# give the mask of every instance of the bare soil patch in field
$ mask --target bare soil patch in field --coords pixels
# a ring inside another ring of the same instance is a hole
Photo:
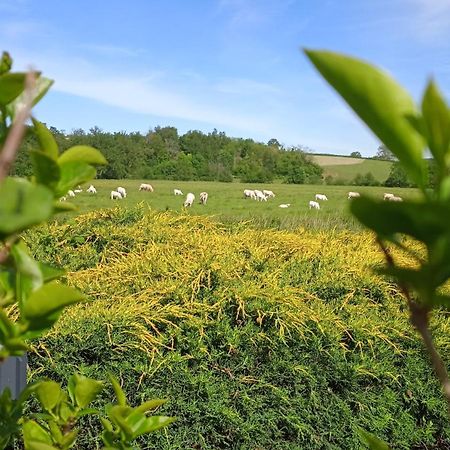
[[[321,166],[347,165],[362,164],[365,160],[361,158],[341,157],[337,156],[315,155],[311,155],[314,161]]]

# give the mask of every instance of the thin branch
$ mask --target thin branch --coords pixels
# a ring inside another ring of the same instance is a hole
[[[401,282],[397,282],[400,288],[407,301],[410,312],[410,322],[419,333],[430,356],[432,365],[437,376],[442,386],[443,392],[448,404],[449,414],[450,412],[450,381],[446,367],[440,355],[434,345],[431,333],[429,327],[429,315],[430,311],[429,307],[421,305],[413,299],[406,284]],[[380,238],[377,238],[377,242],[384,254],[388,266],[393,267],[395,266],[394,260],[389,251]]]
[[[10,130],[0,153],[0,182],[7,176],[12,165],[15,159],[23,137],[25,132],[25,121],[29,118],[32,105],[34,85],[36,76],[34,71],[28,71],[25,82],[25,103],[19,111]]]

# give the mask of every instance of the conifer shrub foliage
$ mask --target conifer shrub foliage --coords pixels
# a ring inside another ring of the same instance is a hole
[[[27,234],[26,239],[36,257],[64,263],[68,267],[67,282],[84,292],[92,302],[71,307],[50,332],[38,341],[29,357],[32,372],[61,381],[78,366],[83,375],[101,377],[109,371],[118,375],[132,403],[147,397],[169,398],[165,411],[179,419],[163,433],[141,440],[142,448],[179,449],[193,448],[212,449],[361,449],[357,428],[366,428],[399,449],[432,448],[450,444],[450,433],[444,400],[428,362],[423,358],[421,345],[409,323],[398,287],[369,270],[374,265],[381,267],[383,258],[369,233],[295,230],[290,232],[249,228],[246,224],[225,226],[209,218],[156,212],[139,207],[128,210],[118,209],[88,213],[62,225],[46,225]],[[441,352],[449,354],[448,319],[438,315],[433,325]],[[78,442],[79,448],[93,449],[97,425],[89,420]],[[396,252],[396,257],[404,264],[412,263],[410,256]]]
[[[95,177],[95,166],[105,164],[106,160],[98,150],[88,146],[74,146],[61,153],[52,133],[40,122],[31,116],[32,125],[26,128],[25,123],[30,117],[31,109],[45,94],[53,83],[38,72],[20,73],[11,71],[12,58],[4,51],[0,59],[0,364],[10,357],[23,355],[29,348],[29,342],[47,333],[69,306],[87,300],[83,293],[60,282],[65,273],[62,268],[34,259],[24,241],[23,232],[54,217],[57,213],[73,209],[72,204],[58,201],[70,189]],[[78,421],[85,416],[95,416],[101,426],[98,431],[105,449],[132,450],[136,438],[168,425],[174,419],[164,416],[150,416],[147,414],[165,402],[158,399],[143,402],[135,407],[130,405],[117,379],[112,374],[108,377],[118,403],[108,403],[102,411],[88,407],[104,389],[104,381],[87,377],[75,369],[62,381],[64,388],[55,379],[36,378],[14,399],[8,386],[0,394],[0,448],[24,447],[28,450],[64,450],[75,446],[79,434]],[[29,156],[32,166],[32,175],[29,179],[9,176],[22,139],[27,132],[34,135],[36,147],[31,150]],[[24,409],[30,397],[34,398],[37,408],[24,415]]]

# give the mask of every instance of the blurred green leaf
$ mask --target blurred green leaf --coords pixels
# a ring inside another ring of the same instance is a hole
[[[73,211],[77,210],[77,206],[72,203],[64,201],[65,202],[55,201],[53,205],[54,207],[54,214],[67,212],[69,211]]]
[[[125,394],[116,378],[111,374],[109,374],[109,379],[111,383],[117,399],[118,403],[118,405],[122,406],[126,406],[127,404],[127,400]]]
[[[137,411],[143,413],[153,410],[162,405],[166,403],[166,400],[160,399],[153,399],[145,402],[134,409]]]
[[[53,281],[44,285],[38,290],[32,293],[25,304],[22,311],[23,317],[34,323],[41,319],[45,319],[62,310],[66,306],[86,300],[86,297],[79,291],[71,287],[60,284],[54,281]]]
[[[54,159],[44,152],[34,150],[30,152],[31,160],[33,164],[34,174],[37,183],[48,186],[50,189],[54,190],[58,183],[60,176],[60,169],[58,165]]]
[[[363,429],[359,427],[357,427],[357,433],[362,443],[366,444],[369,448],[371,450],[391,450],[391,449],[387,443],[381,440],[372,434]]]
[[[78,374],[75,374],[70,377],[68,387],[69,394],[73,402],[80,408],[85,408],[90,402],[94,400],[96,396],[100,393],[103,388],[103,383],[99,381],[92,379],[86,377]]]
[[[34,131],[39,143],[40,150],[55,161],[58,159],[59,153],[58,147],[56,142],[52,134],[45,125],[40,122],[33,117],[32,120],[34,127]]]
[[[12,66],[12,60],[9,53],[3,50],[2,55],[0,61],[0,75],[2,75],[7,72],[9,72]]]
[[[61,388],[59,384],[53,381],[49,380],[50,381],[43,381],[37,382],[34,387],[33,391],[36,395],[43,409],[50,413],[56,406],[60,402],[63,393]]]
[[[0,75],[0,105],[5,106],[11,102],[19,96],[23,91],[25,87],[25,83],[26,73],[8,73],[10,72]]]
[[[427,135],[428,146],[436,161],[438,167],[445,168],[449,162],[450,144],[450,112],[442,95],[433,81],[430,81],[426,89],[422,102],[422,112]]]
[[[374,200],[367,197],[360,197],[352,201],[350,209],[360,222],[377,233],[380,237],[394,241],[395,233],[402,233],[413,237],[429,245],[436,241],[441,235],[450,233],[450,205],[442,202],[387,202],[380,200]]]
[[[40,76],[39,71],[36,74],[37,77],[34,84],[32,106],[36,105],[40,100],[46,93],[53,83],[53,80]],[[9,115],[14,119],[17,114],[22,106],[25,102],[25,94],[23,91],[15,100],[8,105],[7,110]]]
[[[8,236],[40,223],[50,218],[53,210],[53,194],[49,189],[43,186],[36,186],[25,180],[21,179],[7,178],[0,186],[0,240]]]
[[[46,263],[40,262],[38,262],[39,267],[43,278],[44,282],[48,282],[59,278],[65,275],[66,274],[66,270],[61,268],[57,268],[50,265]]]
[[[70,148],[60,155],[58,162],[61,164],[69,162],[83,162],[88,164],[97,165],[103,165],[108,163],[100,151],[92,147],[83,145],[78,145]]]
[[[57,196],[61,196],[66,194],[69,190],[78,185],[90,180],[94,178],[96,174],[95,168],[86,163],[82,162],[75,161],[71,161],[60,164],[60,172],[61,174],[59,183],[56,192]]]
[[[417,111],[414,102],[407,92],[394,80],[388,75],[377,68],[363,61],[340,54],[324,51],[315,51],[305,50],[306,54],[318,70],[376,135],[398,158],[402,163],[412,179],[422,188],[426,186],[427,173],[423,155],[425,144],[422,136],[413,129],[406,116],[415,116]]]
[[[30,441],[35,441],[41,443],[45,443],[51,446],[52,442],[51,438],[46,430],[36,422],[32,420],[28,420],[23,424],[22,431],[24,438],[26,443]],[[25,447],[27,448],[27,444]]]

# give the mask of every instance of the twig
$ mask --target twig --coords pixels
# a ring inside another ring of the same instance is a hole
[[[410,312],[410,322],[419,333],[431,358],[431,362],[435,372],[442,386],[443,392],[448,404],[449,413],[450,415],[450,381],[447,370],[444,363],[433,342],[432,336],[429,327],[429,318],[430,308],[419,304],[412,297],[406,284],[401,282],[397,282],[400,288],[407,301]],[[377,238],[377,242],[384,254],[387,263],[390,268],[395,266],[393,258],[389,251],[380,238]]]
[[[25,121],[29,118],[33,97],[32,93],[35,85],[35,72],[29,71],[27,74],[25,81],[25,103],[19,111],[10,130],[0,153],[0,182],[7,176],[16,156],[25,131]]]

